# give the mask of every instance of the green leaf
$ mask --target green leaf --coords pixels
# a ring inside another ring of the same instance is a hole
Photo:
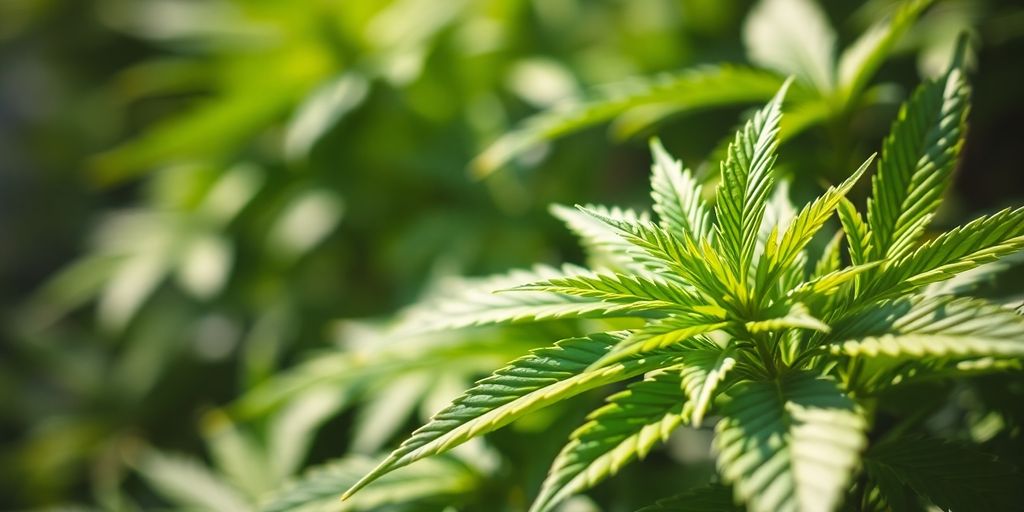
[[[636,330],[629,336],[616,345],[610,352],[594,363],[594,369],[623,359],[655,351],[690,340],[696,336],[725,328],[730,324],[712,314],[696,311],[688,314],[673,315],[655,321],[640,329]]]
[[[843,197],[837,206],[837,213],[843,228],[848,244],[851,260],[856,265],[866,264],[872,251],[869,228],[852,202]]]
[[[748,57],[751,61],[784,74],[792,74],[813,85],[822,93],[831,91],[834,86],[834,58],[836,35],[827,18],[817,4],[810,0],[761,0],[751,12],[745,23],[743,35]]]
[[[338,503],[338,490],[347,488],[375,466],[377,459],[360,456],[350,456],[311,468],[300,477],[272,493],[261,508],[261,512],[289,512],[299,510],[369,510],[391,504],[407,505],[430,500],[438,504],[446,504],[475,489],[478,477],[466,465],[452,459],[438,458],[398,470],[378,480],[356,498],[344,504]]]
[[[670,232],[648,221],[626,222],[601,216],[599,213],[581,207],[580,209],[614,229],[628,242],[633,245],[632,255],[635,261],[642,263],[653,269],[660,266],[663,270],[658,272],[662,277],[679,279],[683,284],[695,286],[707,300],[717,302],[727,302],[729,298],[746,291],[743,286],[720,258],[712,247],[705,242],[698,248],[691,240],[681,240]]]
[[[778,126],[781,115],[781,103],[790,82],[787,82],[767,105],[755,114],[736,135],[729,148],[726,160],[721,166],[721,181],[717,190],[716,214],[718,242],[732,267],[734,275],[745,276],[751,263],[768,197],[773,182],[771,172],[776,156]]]
[[[701,186],[689,169],[684,169],[681,161],[673,159],[667,152],[658,139],[651,139],[650,146],[654,159],[651,181],[651,194],[654,201],[654,211],[658,214],[662,228],[680,236],[685,236],[692,240],[698,240],[710,235],[710,213],[701,196],[702,192]]]
[[[861,274],[882,264],[877,261],[864,264],[846,267],[802,283],[787,294],[789,299],[808,302],[817,299],[827,298],[838,291],[839,287],[851,281]]]
[[[869,476],[878,482],[893,482],[879,487],[887,497],[902,491],[892,483],[905,485],[943,510],[972,511],[1011,510],[1017,508],[1024,497],[1021,492],[1024,482],[1021,475],[1013,466],[963,444],[943,440],[915,436],[893,438],[870,448],[864,456],[865,468]]]
[[[865,283],[864,291],[857,297],[862,303],[906,294],[932,283],[943,281],[963,272],[1012,254],[1024,247],[1024,207],[1014,210],[1006,209],[989,216],[985,216],[940,235],[925,243],[909,254],[885,266]]]
[[[707,343],[705,347],[688,350],[681,368],[682,387],[693,405],[691,423],[699,429],[711,404],[720,383],[724,381],[727,374],[736,364],[734,350],[730,347],[722,348],[712,343]]]
[[[962,69],[954,65],[942,80],[932,81],[921,85],[910,100],[902,106],[889,135],[884,141],[879,170],[872,180],[873,197],[868,201],[868,219],[875,259],[897,258],[909,252],[932,218],[948,185],[964,140],[970,93]]]
[[[636,512],[743,512],[745,508],[735,505],[730,488],[720,484],[710,484],[710,485],[687,491],[658,501],[653,505],[641,509]]]
[[[565,318],[623,316],[645,316],[652,311],[664,307],[664,302],[641,302],[629,304],[614,304],[591,299],[546,292],[494,293],[500,290],[507,290],[532,283],[586,273],[585,269],[566,265],[561,271],[551,267],[539,265],[530,270],[516,270],[504,275],[476,280],[456,280],[439,295],[418,304],[406,312],[400,330],[404,332],[425,332],[507,322],[527,322]]]
[[[181,456],[167,455],[148,449],[135,466],[139,472],[159,494],[183,508],[196,508],[202,510],[214,510],[228,512],[248,512],[252,509],[244,497],[233,487],[213,473],[198,460]]]
[[[938,297],[923,299],[903,299],[884,303],[845,320],[835,327],[828,346],[832,353],[852,356],[914,358],[926,355],[937,356],[1024,356],[1024,318],[1012,311],[980,299],[966,298]]]
[[[901,4],[890,17],[875,24],[866,31],[840,55],[838,67],[838,76],[842,97],[846,104],[858,97],[877,70],[890,53],[895,45],[928,6],[932,4],[933,0],[911,0]]]
[[[873,154],[848,178],[841,185],[831,187],[821,196],[803,208],[789,224],[780,240],[776,237],[777,231],[773,231],[765,246],[763,263],[767,270],[759,272],[758,289],[766,290],[779,276],[780,272],[789,267],[830,217],[839,204],[864,173],[874,159]]]
[[[551,279],[519,286],[508,291],[532,291],[549,292],[581,297],[598,299],[603,301],[631,303],[642,302],[652,303],[652,307],[671,309],[686,309],[682,307],[697,304],[698,300],[693,293],[676,284],[665,281],[656,276],[629,275],[614,273],[595,272]]]
[[[608,397],[608,404],[590,414],[587,422],[573,433],[570,440],[555,460],[538,496],[530,508],[531,512],[547,512],[560,502],[572,495],[592,487],[634,460],[644,458],[656,444],[666,441],[673,430],[683,422],[685,397],[681,392],[679,371],[667,369],[649,374],[643,381],[632,384],[627,390]]]
[[[476,175],[483,177],[506,165],[511,159],[544,141],[561,137],[610,120],[619,115],[638,107],[670,104],[678,112],[716,106],[757,102],[772,97],[783,80],[776,74],[737,65],[720,65],[699,67],[676,73],[669,73],[642,79],[634,79],[623,84],[605,87],[609,92],[590,99],[537,115],[523,122],[519,128],[501,137],[476,158],[471,165]]]
[[[761,320],[746,322],[745,327],[750,333],[761,333],[777,331],[796,328],[813,330],[821,332],[830,332],[831,328],[826,324],[812,315],[804,304],[800,303],[793,303],[783,315],[777,317]]]
[[[374,480],[391,471],[425,457],[444,452],[468,440],[499,428],[527,414],[590,389],[626,379],[669,364],[678,358],[678,354],[668,352],[651,354],[646,358],[626,360],[591,371],[587,370],[625,337],[623,333],[605,333],[564,340],[552,347],[535,350],[531,354],[515,361],[479,382],[445,409],[436,414],[427,424],[419,429],[376,468],[346,492],[346,498]]]
[[[603,264],[616,269],[627,270],[638,273],[645,273],[649,269],[641,264],[637,264],[630,255],[633,246],[622,238],[618,231],[607,224],[578,209],[555,204],[551,206],[550,211],[553,215],[563,221],[578,238],[589,256],[599,264]],[[627,223],[650,220],[646,212],[638,213],[628,209],[608,208],[598,205],[587,205],[586,209],[597,213],[604,217]]]
[[[807,373],[796,373],[781,377],[776,381],[747,381],[736,385],[729,392],[731,399],[720,409],[723,418],[716,428],[715,444],[720,472],[725,480],[733,484],[737,498],[745,502],[752,512],[799,511],[833,511],[841,501],[865,443],[865,422],[853,401],[843,393],[834,381]]]

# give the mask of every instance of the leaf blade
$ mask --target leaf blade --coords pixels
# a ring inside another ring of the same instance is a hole
[[[586,337],[563,340],[552,347],[535,350],[531,355],[518,359],[480,382],[445,409],[437,413],[428,423],[419,429],[375,469],[346,491],[344,497],[352,496],[356,491],[385,474],[425,457],[443,452],[469,439],[501,427],[530,412],[596,387],[629,378],[661,366],[677,356],[667,353],[622,362],[593,371],[587,369],[623,338],[623,333],[602,333]]]
[[[554,462],[538,496],[530,508],[531,512],[547,512],[560,502],[572,495],[592,487],[634,460],[644,458],[653,446],[667,440],[669,434],[684,421],[684,408],[685,398],[680,392],[680,376],[678,372],[667,369],[647,376],[644,380],[630,385],[627,390],[609,397],[607,404],[589,415],[586,423],[572,434],[570,441],[562,450]]]

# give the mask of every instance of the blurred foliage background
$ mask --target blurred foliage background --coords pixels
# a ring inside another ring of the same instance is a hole
[[[380,454],[472,381],[543,341],[588,329],[565,321],[529,327],[472,329],[426,336],[394,334],[395,312],[445,288],[454,276],[475,276],[541,262],[579,261],[583,257],[547,205],[598,202],[636,206],[646,204],[647,136],[658,134],[670,150],[695,167],[777,83],[771,77],[747,76],[746,95],[694,109],[677,100],[630,106],[559,132],[533,131],[535,139],[510,151],[493,141],[515,140],[522,119],[575,98],[606,98],[612,82],[628,95],[672,74],[729,63],[787,68],[750,33],[756,2],[735,0],[291,0],[4,0],[0,2],[0,333],[0,508],[283,510],[301,502],[285,483],[305,468],[324,464],[302,490],[337,509],[336,495]],[[1024,8],[1012,0],[945,0],[928,7],[897,44],[858,102],[797,131],[786,145],[795,196],[845,174],[877,147],[908,90],[946,65],[957,33],[967,30],[976,49],[975,97],[965,158],[939,223],[946,225],[1024,199],[1018,140],[1024,107]],[[408,510],[520,510],[529,502],[560,444],[588,407],[539,414],[445,459],[414,465],[350,508]],[[568,507],[624,511],[708,474],[710,467],[699,431]],[[899,7],[898,2],[778,1],[794,9],[808,6],[836,28],[839,49]],[[944,410],[952,396],[976,422],[982,441],[1017,443],[1022,415],[1001,414],[996,423],[963,389],[946,386],[933,409]],[[1013,376],[977,385],[1000,388],[1007,404],[1024,397],[1024,380]],[[1004,278],[990,292],[1020,301],[1022,274]]]

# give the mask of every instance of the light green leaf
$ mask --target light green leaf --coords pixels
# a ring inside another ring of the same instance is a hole
[[[880,271],[865,282],[864,290],[857,298],[862,302],[894,297],[912,292],[928,284],[943,281],[963,272],[1010,255],[1024,248],[1024,207],[1014,210],[1006,209],[989,216],[985,216],[940,235],[920,246],[912,252],[894,262],[885,264]]]
[[[867,225],[853,203],[844,197],[837,206],[837,213],[843,228],[848,244],[851,260],[856,265],[861,265],[867,263],[873,250],[871,246],[870,231]]]
[[[780,241],[774,233],[770,236],[765,246],[763,264],[765,271],[759,272],[758,287],[765,291],[778,278],[780,273],[789,267],[830,217],[840,202],[861,177],[874,159],[873,154],[848,178],[841,185],[831,187],[821,196],[803,208],[788,225]]]
[[[962,69],[955,64],[943,79],[922,84],[910,100],[902,106],[889,136],[885,139],[878,172],[872,180],[873,197],[868,201],[868,223],[870,227],[874,259],[897,258],[908,253],[931,220],[949,183],[964,140],[970,93]]]
[[[644,79],[635,79],[619,85],[606,87],[607,93],[596,97],[539,114],[523,122],[519,128],[499,138],[474,160],[472,167],[477,176],[483,177],[506,165],[511,159],[544,141],[561,137],[610,120],[634,108],[651,105],[672,104],[677,112],[708,107],[756,102],[769,98],[776,92],[783,79],[772,73],[736,65],[721,65],[700,67],[672,74],[664,74]]]
[[[500,290],[508,290],[519,286],[546,280],[582,274],[587,271],[579,267],[565,266],[561,271],[551,267],[539,265],[530,270],[516,270],[504,275],[476,280],[455,280],[437,296],[415,305],[405,313],[400,331],[405,332],[426,332],[508,322],[526,322],[567,318],[619,316],[643,316],[666,305],[659,302],[644,302],[628,304],[615,304],[592,299],[547,292],[494,293]]]
[[[681,237],[685,236],[692,240],[698,240],[710,235],[710,213],[701,196],[702,192],[700,185],[689,169],[684,169],[682,162],[671,157],[658,139],[652,139],[650,145],[654,161],[652,166],[651,191],[655,211],[659,217],[660,223],[663,228]]]
[[[655,351],[667,347],[688,341],[699,335],[719,330],[726,327],[730,324],[714,314],[696,311],[686,314],[673,315],[653,322],[642,328],[635,331],[594,364],[595,369],[630,357]]]
[[[736,276],[745,276],[751,263],[767,201],[773,183],[771,172],[776,156],[778,126],[781,115],[781,103],[790,82],[787,82],[773,99],[750,120],[736,135],[729,148],[726,160],[721,166],[721,179],[717,191],[716,215],[717,227],[717,240]]]
[[[853,401],[842,392],[834,381],[806,373],[795,373],[781,377],[776,381],[747,381],[736,385],[729,392],[731,398],[720,411],[723,417],[716,429],[715,444],[720,472],[725,480],[733,484],[737,498],[745,502],[752,512],[833,511],[841,501],[865,443],[865,421]]]
[[[704,240],[699,248],[691,240],[681,240],[670,232],[651,222],[626,222],[601,216],[599,213],[581,207],[580,209],[614,229],[628,242],[633,244],[633,259],[653,269],[660,267],[664,270],[658,272],[662,277],[678,279],[683,285],[694,285],[707,301],[727,302],[729,298],[741,293],[746,290],[711,246]]]
[[[509,291],[530,291],[549,292],[596,299],[611,302],[622,302],[626,303],[647,302],[664,309],[683,309],[682,306],[691,306],[699,303],[694,294],[679,285],[661,279],[653,275],[649,277],[613,273],[595,272],[550,279],[516,287]]]
[[[531,512],[547,512],[560,502],[572,495],[592,487],[604,479],[617,473],[622,467],[636,459],[643,459],[656,444],[666,441],[670,433],[683,422],[685,397],[681,392],[679,372],[671,368],[649,374],[643,381],[632,384],[627,390],[608,397],[608,404],[590,414],[587,423],[575,431],[554,462],[538,496],[531,507]]]
[[[480,382],[431,419],[379,465],[345,493],[346,498],[374,480],[391,471],[425,457],[444,452],[472,438],[497,429],[525,415],[593,388],[623,380],[672,363],[679,357],[677,353],[668,352],[652,354],[644,358],[625,360],[593,371],[587,370],[625,337],[624,333],[605,333],[561,341],[553,347],[535,350],[531,355],[518,359]]]
[[[841,286],[849,282],[866,271],[880,266],[882,262],[874,262],[846,267],[802,283],[786,295],[792,300],[809,301],[828,297],[837,292]]]
[[[746,322],[745,327],[750,333],[759,333],[777,331],[796,328],[813,330],[821,332],[830,332],[830,327],[820,320],[811,315],[806,306],[801,303],[793,303],[785,314],[778,317],[761,320]]]
[[[794,74],[824,93],[833,90],[835,69],[834,59],[836,35],[827,18],[817,4],[811,0],[761,0],[751,12],[744,26],[743,37],[748,56],[751,61],[784,74]]]

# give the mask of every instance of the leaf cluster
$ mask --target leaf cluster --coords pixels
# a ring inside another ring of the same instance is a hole
[[[394,470],[497,429],[529,413],[597,387],[641,377],[589,415],[556,458],[531,510],[547,512],[563,499],[592,487],[668,439],[675,427],[715,423],[714,447],[722,485],[693,495],[695,504],[721,502],[721,490],[731,488],[734,503],[755,511],[825,511],[860,499],[862,507],[903,509],[927,501],[941,507],[974,508],[970,488],[956,493],[936,483],[955,475],[985,474],[993,501],[1012,495],[1017,478],[1012,467],[965,447],[893,432],[888,442],[869,443],[879,395],[911,383],[1009,370],[1024,353],[1024,316],[997,303],[939,292],[933,285],[1013,254],[1024,248],[1024,208],[1006,209],[929,238],[924,237],[951,177],[965,137],[970,92],[964,73],[961,51],[943,77],[924,83],[902,107],[881,152],[864,216],[847,195],[875,163],[873,157],[802,208],[782,208],[774,175],[784,101],[791,79],[734,136],[722,163],[714,204],[709,203],[692,173],[653,141],[652,195],[657,221],[645,213],[594,207],[555,210],[590,248],[614,264],[606,268],[542,268],[497,279],[490,290],[467,289],[419,311],[416,325],[428,329],[564,318],[635,318],[634,327],[566,339],[512,361],[452,401],[346,493],[347,497]],[[824,232],[834,215],[842,226],[822,254],[811,253],[810,241]],[[803,76],[831,87],[828,76],[808,68]]]

